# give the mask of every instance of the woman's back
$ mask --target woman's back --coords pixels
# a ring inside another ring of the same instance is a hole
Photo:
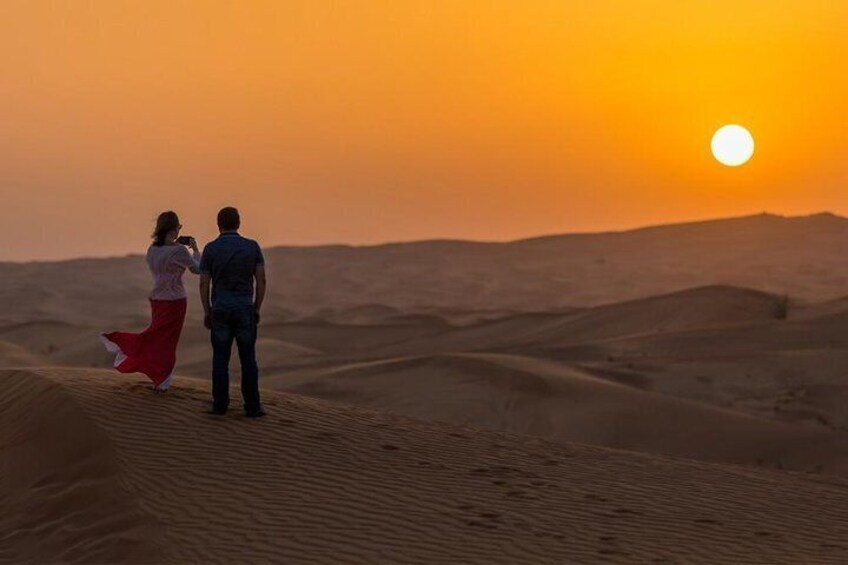
[[[147,254],[147,263],[153,276],[154,286],[149,296],[151,300],[179,300],[187,297],[182,278],[186,268],[195,273],[199,273],[199,252],[193,256],[184,245],[150,245]]]
[[[187,298],[182,278],[186,268],[198,274],[201,255],[193,237],[179,237],[182,226],[176,213],[172,211],[165,211],[158,216],[152,237],[155,242],[148,249],[146,259],[154,281],[154,287],[150,295],[151,321],[147,329],[139,333],[115,331],[100,334],[100,338],[107,350],[115,355],[114,367],[121,373],[143,373],[152,381],[155,391],[164,392],[170,387],[174,374],[177,349],[187,310]],[[186,242],[192,249],[192,254],[179,242]]]

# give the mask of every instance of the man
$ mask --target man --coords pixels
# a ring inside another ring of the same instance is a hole
[[[225,414],[229,406],[229,364],[233,340],[237,343],[242,375],[241,387],[246,417],[264,417],[258,386],[258,369],[255,352],[258,325],[266,288],[266,281],[263,254],[257,242],[243,237],[238,233],[240,218],[238,210],[227,206],[218,213],[217,222],[220,233],[219,237],[205,246],[200,265],[201,278],[200,283],[201,300],[204,310],[204,324],[210,330],[213,350],[213,406],[211,412],[218,415]]]

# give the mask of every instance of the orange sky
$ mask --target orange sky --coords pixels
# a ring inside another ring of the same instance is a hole
[[[440,237],[501,240],[545,233],[625,228],[645,224],[769,211],[790,214],[827,210],[848,214],[848,144],[846,140],[848,2],[801,0],[673,0],[303,1],[4,0],[0,5],[0,188],[3,198],[0,259],[58,258],[144,251],[155,214],[171,207],[180,213],[187,232],[206,239],[214,234],[214,214],[221,205],[234,204],[242,210],[246,233],[270,244],[365,243]],[[710,136],[720,125],[735,122],[750,128],[758,145],[754,160],[739,169],[723,168],[709,155]]]

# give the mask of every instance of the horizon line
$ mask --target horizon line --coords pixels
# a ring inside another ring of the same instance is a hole
[[[486,245],[506,245],[555,238],[583,236],[598,236],[630,233],[647,230],[759,218],[763,217],[787,220],[820,217],[830,217],[846,220],[848,217],[828,211],[815,212],[807,214],[787,215],[764,211],[763,212],[731,216],[638,225],[634,227],[593,231],[562,232],[536,235],[514,239],[494,240],[450,238],[433,238],[402,240],[392,240],[376,243],[356,244],[344,243],[304,244],[278,244],[265,247],[266,252],[276,249],[310,249],[333,248],[363,249],[407,245],[442,243],[452,243]],[[32,264],[61,263],[79,261],[97,261],[121,259],[142,256],[143,252],[132,252],[120,255],[82,256],[58,259],[0,260],[0,264]]]

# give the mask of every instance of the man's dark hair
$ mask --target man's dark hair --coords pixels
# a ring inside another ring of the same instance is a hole
[[[238,230],[240,226],[240,216],[238,210],[233,207],[225,207],[220,210],[217,216],[217,224],[220,230],[225,231],[229,231]]]

